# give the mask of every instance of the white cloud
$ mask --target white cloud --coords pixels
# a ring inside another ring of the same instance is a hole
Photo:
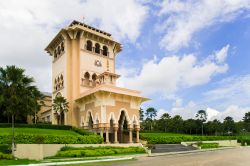
[[[224,62],[228,54],[228,50],[230,46],[229,44],[227,45],[220,50],[215,53],[216,61],[217,59],[218,63],[220,63]]]
[[[160,10],[158,13],[159,16],[164,16],[163,22],[160,22],[157,29],[165,33],[161,40],[160,45],[168,50],[173,51],[180,49],[180,48],[189,46],[191,40],[196,33],[206,28],[219,23],[232,21],[238,16],[243,13],[244,10],[249,10],[250,6],[250,0],[235,0],[231,1],[227,0],[202,0],[198,1],[192,0],[185,1],[177,0],[164,0],[160,5]]]
[[[0,52],[0,66],[10,65],[14,64],[20,67],[27,69],[27,73],[34,76],[39,86],[42,91],[51,91],[51,58],[45,53],[44,49],[49,42],[58,31],[74,19],[81,21],[84,15],[85,19],[85,22],[97,26],[102,29],[113,34],[114,38],[124,41],[131,42],[136,42],[136,40],[140,34],[141,27],[148,14],[148,8],[144,5],[142,1],[132,0],[122,0],[118,1],[114,0],[83,0],[35,0],[9,0],[0,2],[0,18],[1,22],[0,27],[0,43],[1,47]]]
[[[212,119],[210,120],[217,119],[219,120],[222,121],[228,116],[233,117],[234,121],[238,121],[242,120],[246,112],[250,112],[250,107],[241,107],[237,105],[231,105],[227,107],[225,111],[220,112],[216,115],[210,118]]]
[[[248,74],[249,75],[235,76],[229,77],[222,80],[214,84],[215,87],[208,91],[203,94],[205,98],[204,99],[206,103],[215,105],[216,103],[217,107],[218,107],[222,109],[227,107],[229,105],[233,105],[231,104],[243,106],[249,105],[250,91],[250,75]]]
[[[158,62],[151,60],[144,64],[139,74],[129,77],[123,76],[120,81],[127,87],[143,90],[143,92],[147,94],[151,94],[156,92],[169,94],[177,92],[178,90],[204,84],[209,82],[212,78],[215,75],[226,72],[229,66],[225,63],[217,63],[216,56],[217,54],[209,56],[211,58],[205,60],[201,62],[198,62],[196,56],[192,54],[188,55],[184,55],[182,58],[177,56],[164,57]],[[222,50],[225,48],[223,46]]]
[[[213,118],[219,114],[220,114],[220,112],[216,110],[211,108],[207,108],[206,110],[207,116],[207,121],[212,120],[214,120],[211,118]]]

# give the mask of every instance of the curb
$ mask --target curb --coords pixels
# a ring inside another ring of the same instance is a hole
[[[216,151],[223,150],[231,149],[242,148],[240,147],[225,147],[223,148],[219,148],[209,149],[199,150],[187,151],[175,152],[159,153],[152,153],[154,154],[150,153],[152,154],[147,156],[149,157],[164,156],[171,155],[186,154],[199,153],[212,151]]]
[[[110,159],[96,160],[89,160],[79,161],[75,161],[59,162],[44,163],[34,164],[28,164],[28,165],[29,166],[45,166],[60,165],[76,164],[90,163],[103,162],[111,161],[115,161],[130,160],[134,158],[132,157],[124,157],[122,158],[114,158]],[[27,166],[27,165],[16,165],[17,166]]]

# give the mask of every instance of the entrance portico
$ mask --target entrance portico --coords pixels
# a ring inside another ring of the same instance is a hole
[[[139,119],[139,112],[138,110],[141,103],[147,99],[140,96],[138,91],[135,91],[104,84],[99,86],[84,94],[78,99],[76,101],[78,108],[79,106],[81,121],[81,126],[85,128],[93,131],[101,135],[104,139],[106,143],[126,143],[139,142],[139,132],[140,128]],[[137,136],[133,139],[133,133]]]

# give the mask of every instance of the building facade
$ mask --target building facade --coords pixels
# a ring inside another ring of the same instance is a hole
[[[107,143],[130,142],[139,142],[139,132],[140,128],[139,119],[139,112],[140,104],[148,99],[141,96],[139,91],[122,88],[116,86],[116,81],[119,77],[115,71],[116,56],[122,49],[122,45],[113,39],[109,33],[103,31],[77,21],[73,21],[70,25],[60,30],[60,31],[49,44],[45,49],[52,58],[52,75],[53,87],[52,100],[57,96],[64,96],[69,103],[69,111],[60,115],[52,112],[52,124],[58,124],[58,115],[63,119],[63,124],[70,125],[78,127],[82,127],[100,134]],[[133,141],[133,132],[135,132],[136,136]],[[124,133],[128,132],[128,137],[125,137]]]

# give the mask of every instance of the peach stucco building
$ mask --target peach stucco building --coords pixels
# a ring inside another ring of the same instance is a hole
[[[148,99],[141,96],[139,91],[122,88],[116,86],[116,81],[119,77],[115,71],[116,56],[122,49],[122,45],[113,39],[110,34],[85,24],[74,20],[69,26],[62,29],[58,33],[45,49],[52,58],[52,74],[53,88],[52,99],[59,95],[61,95],[65,97],[69,103],[69,111],[61,115],[57,115],[53,112],[51,119],[53,124],[59,124],[58,117],[61,116],[62,121],[61,123],[91,130],[103,136],[105,141],[113,143],[139,141],[139,131],[140,127],[139,120],[139,112],[140,104]],[[123,135],[123,131],[129,132],[126,140]],[[132,132],[137,133],[134,140]]]

